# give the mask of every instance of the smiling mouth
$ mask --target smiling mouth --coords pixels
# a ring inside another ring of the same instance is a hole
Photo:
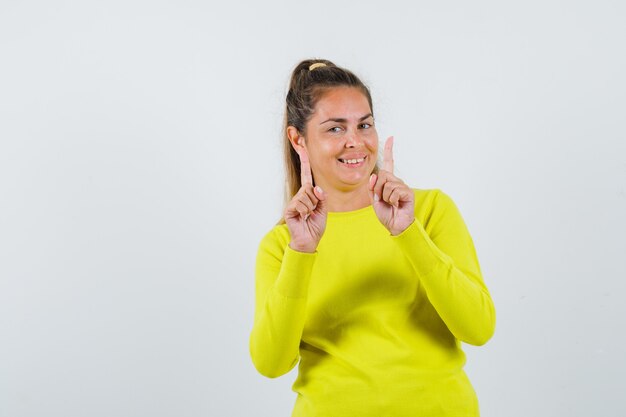
[[[365,157],[361,158],[355,159],[343,159],[339,158],[338,160],[343,163],[345,164],[352,165],[358,164],[362,162],[367,158]]]

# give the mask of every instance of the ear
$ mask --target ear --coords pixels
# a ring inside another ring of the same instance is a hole
[[[287,135],[290,142],[292,146],[296,151],[299,155],[301,149],[306,148],[305,143],[305,138],[300,133],[296,127],[292,126],[287,126]]]

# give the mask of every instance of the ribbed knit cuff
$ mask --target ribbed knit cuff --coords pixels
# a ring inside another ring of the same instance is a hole
[[[275,288],[280,294],[287,297],[298,298],[306,297],[308,293],[308,289],[313,265],[317,256],[317,252],[313,253],[305,253],[296,251],[287,246],[283,256],[281,267]]]

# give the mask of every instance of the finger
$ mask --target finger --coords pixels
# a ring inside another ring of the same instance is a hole
[[[312,176],[308,154],[305,148],[302,148],[298,153],[300,158],[301,172],[301,185],[305,185],[308,184],[312,185],[313,181]]]
[[[373,173],[370,176],[368,184],[368,191],[370,199],[370,202],[374,203],[375,202],[374,197],[374,187],[377,180],[377,175]]]
[[[311,211],[302,201],[298,201],[295,206],[296,211],[298,212],[303,219],[306,219],[309,215]]]
[[[398,207],[403,198],[402,199],[403,191],[403,187],[396,187],[392,192],[389,197],[389,201],[391,205]]]
[[[301,192],[305,194],[311,201],[315,206],[319,200],[315,194],[314,188],[311,184],[307,184],[301,188]]]
[[[412,201],[413,197],[414,197],[413,190],[405,184],[403,184],[403,186],[398,188],[394,194],[397,194],[397,204],[399,207],[400,203],[404,203]],[[393,194],[392,197],[393,199]]]
[[[385,172],[381,170],[377,176],[375,183],[373,187],[373,200],[376,202],[381,200],[382,196],[383,188],[388,181],[389,181],[387,176]]]
[[[311,190],[310,195],[307,191],[307,186],[301,187],[297,194],[294,196],[287,206],[286,210],[291,212],[298,211],[297,207],[299,203],[308,209],[306,210],[313,210],[317,202],[317,198],[315,196],[312,191],[313,187],[309,186]]]
[[[393,153],[393,136],[390,136],[385,142],[383,162],[383,170],[393,173],[394,168]]]
[[[326,212],[326,195],[322,188],[318,186],[316,186],[313,190],[314,194],[317,199],[317,204],[315,210],[316,211],[322,213]]]
[[[389,203],[394,206],[399,207],[400,203],[407,200],[408,193],[408,189],[407,187],[403,185],[399,185],[398,187],[394,188],[389,196]]]
[[[325,201],[326,199],[326,195],[325,193],[320,186],[315,186],[317,187],[314,187],[313,191],[316,197],[319,201]]]
[[[315,195],[313,191],[313,187],[310,186],[303,189],[298,195],[298,200],[303,204],[308,207],[311,211],[314,210],[318,202],[318,198]]]
[[[313,196],[315,199],[316,204],[320,204],[325,202],[326,198],[326,195],[322,188],[318,186],[315,186],[312,190]]]
[[[299,209],[298,211],[298,206],[299,202],[295,200],[292,200],[286,208],[285,210],[284,217],[286,219],[290,219],[297,218],[301,216]]]
[[[393,205],[391,200],[391,196],[395,189],[396,190],[399,186],[400,188],[401,184],[394,182],[388,181],[390,182],[385,183],[384,188],[383,186],[382,197],[383,201]]]
[[[378,177],[377,175],[373,173],[370,177],[369,179],[368,188],[369,191],[373,191],[375,185]]]

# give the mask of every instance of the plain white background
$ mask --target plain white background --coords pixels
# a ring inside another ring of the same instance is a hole
[[[474,238],[483,272],[498,309],[496,336],[483,348],[467,347],[468,372],[478,394],[483,416],[624,416],[624,361],[626,194],[626,58],[626,7],[619,1],[493,1],[395,2],[281,1],[213,4],[206,1],[43,2],[1,0],[0,5],[0,417],[169,416],[289,416],[296,395],[290,390],[296,371],[270,381],[254,371],[248,352],[254,297],[253,265],[258,242],[281,215],[283,185],[280,134],[284,96],[290,71],[301,58],[324,57],[355,71],[371,87],[380,137],[394,135],[397,175],[416,188],[441,188],[456,201]]]

